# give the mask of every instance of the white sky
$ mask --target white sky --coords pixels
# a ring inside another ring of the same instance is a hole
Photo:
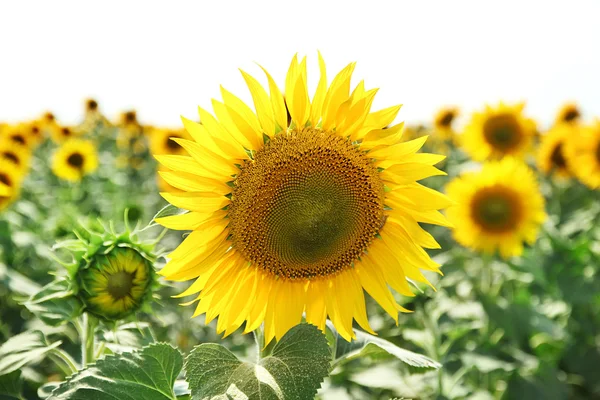
[[[600,1],[416,1],[222,1],[14,1],[0,1],[0,121],[16,121],[35,117],[45,110],[52,110],[64,123],[76,122],[81,115],[83,98],[96,97],[107,116],[116,116],[121,109],[136,108],[141,121],[154,124],[180,126],[180,114],[196,119],[196,105],[210,106],[210,98],[219,96],[219,83],[248,101],[250,96],[237,69],[242,68],[263,80],[255,61],[268,68],[282,88],[287,67],[294,53],[309,56],[309,85],[316,85],[317,49],[321,50],[328,65],[329,78],[350,61],[358,61],[353,83],[365,78],[366,87],[381,87],[374,108],[403,103],[400,119],[410,122],[428,121],[439,105],[456,104],[467,113],[487,102],[527,100],[529,114],[547,124],[560,105],[567,100],[577,100],[588,117],[600,116]]]

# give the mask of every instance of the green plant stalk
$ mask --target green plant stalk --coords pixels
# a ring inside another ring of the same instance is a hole
[[[95,317],[92,316],[85,312],[82,316],[83,320],[82,324],[83,330],[83,334],[81,338],[82,367],[82,368],[95,361],[95,355],[94,351],[95,343],[95,329],[97,325],[97,321]]]
[[[78,368],[75,361],[69,354],[58,348],[54,348],[50,353],[50,358],[62,369],[66,376],[70,376],[78,371]]]

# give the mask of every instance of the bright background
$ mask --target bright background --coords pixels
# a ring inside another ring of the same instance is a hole
[[[435,109],[445,104],[457,104],[467,113],[487,102],[528,100],[528,113],[547,125],[563,102],[576,99],[588,118],[600,115],[599,1],[362,1],[160,1],[39,1],[1,1],[0,6],[0,121],[19,121],[37,117],[43,110],[52,110],[64,123],[74,123],[81,117],[84,97],[95,97],[108,116],[116,116],[122,109],[135,108],[142,123],[179,126],[179,115],[195,118],[195,105],[210,106],[210,98],[219,96],[219,83],[246,99],[251,99],[236,68],[240,67],[263,79],[255,61],[268,68],[281,86],[293,53],[309,56],[309,85],[316,86],[317,49],[321,50],[328,64],[329,79],[349,61],[359,61],[353,77],[365,80],[367,87],[381,87],[374,107],[405,103],[401,118],[412,123],[429,121]]]

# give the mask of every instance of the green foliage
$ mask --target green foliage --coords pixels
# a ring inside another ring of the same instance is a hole
[[[22,390],[21,371],[16,370],[12,372],[4,375],[0,375],[0,400],[19,400],[23,399],[22,394]]]
[[[44,335],[41,331],[35,330],[22,333],[11,338],[0,347],[0,375],[8,374],[19,369],[28,364],[40,361],[45,356],[54,349],[58,347],[63,342],[59,341],[49,343]]]
[[[302,324],[293,328],[275,345],[271,354],[255,363],[241,361],[232,353],[223,346],[216,344],[201,344],[192,351],[186,360],[185,368],[193,397],[200,399],[253,399],[301,400],[313,398],[329,370],[331,355],[325,336],[313,325]]]
[[[167,344],[160,343],[144,347],[141,351],[108,356],[85,369],[72,376],[52,392],[50,399],[112,400],[116,399],[125,400],[134,400],[138,399],[151,400],[176,399],[173,387],[183,365],[183,359],[178,350]]]

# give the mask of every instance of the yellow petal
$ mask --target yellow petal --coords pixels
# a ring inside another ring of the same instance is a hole
[[[218,194],[207,192],[192,192],[174,193],[160,192],[161,196],[170,203],[177,207],[193,211],[205,213],[213,212],[223,208],[230,204],[230,200],[224,196]]]
[[[320,77],[314,97],[312,103],[311,107],[310,120],[311,126],[316,127],[320,121],[323,104],[325,98],[327,87],[327,83],[326,68],[325,63],[320,52],[318,54],[319,61]]]
[[[279,129],[284,130],[288,129],[287,118],[287,113],[285,105],[283,96],[273,79],[266,69],[260,66],[267,78],[269,83],[270,97],[271,103],[276,124],[278,125]]]
[[[251,93],[256,110],[256,113],[263,131],[263,132],[269,136],[273,136],[276,132],[272,105],[266,92],[257,80],[245,72],[241,70],[240,71]]]

